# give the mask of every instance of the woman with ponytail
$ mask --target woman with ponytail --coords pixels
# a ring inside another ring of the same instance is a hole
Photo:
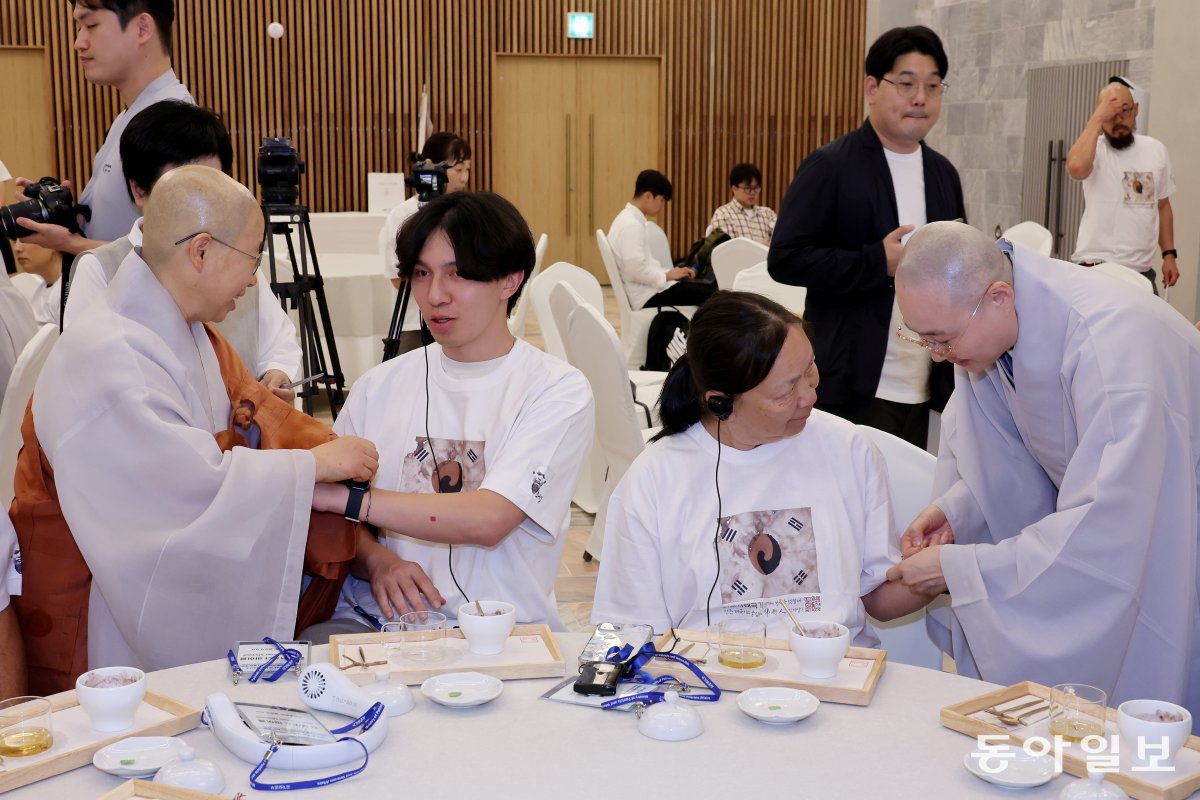
[[[779,598],[801,619],[838,621],[847,626],[856,645],[878,644],[864,613],[890,620],[923,607],[931,599],[884,579],[888,569],[900,559],[883,456],[853,424],[814,409],[819,372],[799,318],[775,302],[756,294],[720,291],[702,306],[691,321],[686,353],[672,366],[658,402],[664,429],[635,461],[616,488],[609,505],[592,621],[644,621],[661,633],[673,627],[698,629],[727,618],[747,617],[766,621],[768,636],[786,638],[789,624]]]

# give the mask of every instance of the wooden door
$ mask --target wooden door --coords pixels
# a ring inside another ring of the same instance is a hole
[[[56,175],[55,142],[52,121],[52,96],[47,58],[43,47],[0,46],[0,75],[4,76],[6,120],[0,127],[0,158],[13,177],[25,177],[35,181],[46,175],[66,180],[72,176]],[[9,182],[0,186],[4,194],[0,199],[0,204],[14,203],[15,185]],[[75,186],[76,197],[82,187]]]
[[[605,284],[608,280],[595,243],[594,230],[606,229],[631,195],[637,173],[643,169],[660,167],[663,149],[659,138],[660,60],[656,58],[521,56],[496,56],[493,73],[493,189],[511,200],[526,218],[535,236],[545,232],[549,238],[545,266],[561,260],[589,269]]]
[[[659,117],[660,103],[659,62],[658,58],[589,58],[580,60],[579,85],[580,115],[584,136],[581,151],[584,175],[580,197],[581,213],[586,218],[589,240],[581,249],[577,263],[598,275],[604,283],[608,282],[594,239],[594,232],[598,227],[607,231],[616,215],[632,197],[637,174],[643,169],[662,169]]]

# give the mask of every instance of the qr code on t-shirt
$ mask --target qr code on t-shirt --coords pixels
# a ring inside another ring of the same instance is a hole
[[[803,597],[803,609],[805,613],[816,613],[821,611],[821,599],[820,595],[813,595]]]

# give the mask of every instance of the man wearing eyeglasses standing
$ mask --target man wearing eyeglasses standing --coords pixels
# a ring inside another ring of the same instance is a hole
[[[1179,276],[1173,229],[1173,214],[1169,197],[1176,190],[1165,145],[1156,139],[1135,133],[1138,108],[1128,83],[1120,77],[1112,77],[1099,95],[1097,107],[1068,153],[1067,170],[1071,177],[1083,183],[1085,207],[1072,260],[1088,267],[1107,261],[1123,265],[1147,277],[1157,295],[1156,248],[1161,248],[1164,287],[1174,286]]]
[[[895,434],[923,448],[927,444],[928,408],[941,409],[953,385],[949,367],[932,368],[927,351],[891,335],[898,323],[893,278],[908,234],[927,222],[966,218],[960,181],[952,164],[922,141],[938,119],[948,66],[941,40],[925,26],[892,29],[878,38],[867,53],[864,89],[871,114],[860,128],[811,153],[801,165],[783,201],[767,261],[771,276],[782,283],[807,287],[805,319],[813,325],[813,345],[822,374],[821,410]]]
[[[748,163],[739,163],[732,168],[729,180],[732,197],[730,201],[715,210],[706,233],[706,237],[718,228],[732,238],[746,238],[769,246],[777,218],[774,211],[760,204],[762,189],[762,173],[756,165]]]
[[[933,352],[933,357],[962,367],[946,411],[932,504],[919,514],[901,537],[902,560],[887,576],[925,594],[951,593],[951,619],[932,611],[929,628],[939,646],[953,656],[959,673],[1006,685],[1027,679],[1047,685],[1079,681],[1105,690],[1111,707],[1131,698],[1152,697],[1200,710],[1200,610],[1196,602],[1200,564],[1196,539],[1200,505],[1200,334],[1168,305],[1119,283],[951,221],[926,226],[910,240],[896,276],[896,290],[908,336]]]

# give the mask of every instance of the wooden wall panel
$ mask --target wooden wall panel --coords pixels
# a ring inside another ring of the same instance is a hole
[[[178,0],[174,35],[175,69],[200,103],[216,109],[228,123],[235,143],[235,177],[252,185],[256,149],[264,135],[290,135],[308,166],[301,190],[302,199],[314,212],[364,209],[367,171],[401,172],[414,145],[422,85],[429,84],[433,126],[461,132],[475,149],[473,187],[488,188],[492,179],[490,69],[494,53],[565,55],[662,55],[664,123],[659,165],[676,184],[675,201],[668,206],[666,227],[678,252],[701,233],[714,207],[728,200],[727,171],[734,162],[755,161],[765,173],[763,202],[776,209],[801,158],[814,148],[860,124],[866,0]],[[0,44],[47,46],[54,90],[55,145],[62,175],[81,185],[90,175],[92,158],[119,106],[115,91],[87,84],[72,52],[71,5],[60,0],[0,0]],[[596,39],[583,41],[565,38],[567,10],[596,13]],[[268,39],[265,27],[274,19],[286,26],[283,40]],[[19,113],[2,124],[20,124]],[[528,154],[535,169],[538,153]]]

